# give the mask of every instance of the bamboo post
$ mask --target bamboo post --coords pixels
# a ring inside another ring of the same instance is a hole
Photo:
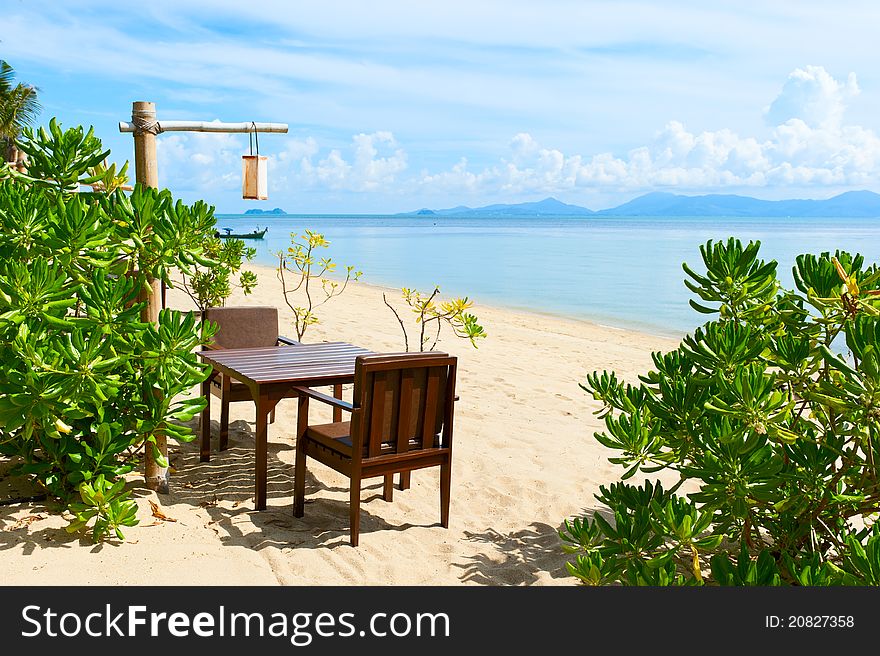
[[[135,174],[136,182],[148,187],[158,188],[158,172],[156,152],[156,111],[154,102],[136,101],[132,103],[132,122],[135,127],[134,132]],[[169,493],[169,476],[167,467],[161,467],[156,460],[152,449],[145,447],[144,464],[145,481],[148,488],[162,494]],[[160,296],[159,281],[148,277],[150,291],[143,290],[139,292],[138,301],[147,303],[141,312],[141,321],[146,322],[157,323],[160,309]],[[156,445],[161,455],[168,461],[167,440],[165,434],[155,434]]]
[[[156,117],[155,102],[135,101],[132,105],[132,123],[134,127],[134,145],[136,181],[152,188],[158,188],[158,178],[156,148]]]

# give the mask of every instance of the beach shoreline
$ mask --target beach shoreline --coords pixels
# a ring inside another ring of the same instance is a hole
[[[625,333],[633,333],[663,340],[681,340],[686,333],[672,329],[664,329],[646,324],[642,325],[633,324],[624,319],[619,319],[619,324],[610,323],[613,319],[609,317],[599,318],[566,314],[563,310],[555,311],[521,306],[514,303],[484,302],[478,298],[468,298],[474,302],[474,311],[479,317],[479,310],[482,308],[497,312],[528,316],[533,315],[537,318],[542,318],[557,321],[561,323],[569,323],[573,326],[584,325],[591,328],[618,331]],[[402,288],[379,283],[359,280],[351,284],[394,295],[392,299],[401,297]],[[242,268],[256,273],[259,280],[265,280],[267,276],[274,279],[276,275],[276,268],[265,264],[250,262]],[[344,277],[330,274],[326,278],[340,283],[344,281]],[[448,299],[453,296],[445,293],[441,287],[439,298]],[[423,293],[433,291],[427,288],[419,290]],[[241,300],[244,305],[248,297],[241,296]]]
[[[594,413],[600,405],[578,387],[590,371],[607,369],[632,382],[651,367],[651,351],[675,349],[678,340],[568,318],[483,305],[478,300],[472,309],[489,335],[476,349],[444,330],[437,347],[459,357],[450,528],[440,528],[438,474],[430,469],[414,473],[411,490],[396,493],[390,504],[381,499],[381,479],[369,479],[363,486],[360,547],[348,546],[348,479],[310,460],[307,475],[305,517],[292,517],[293,459],[295,449],[296,401],[280,402],[275,423],[269,426],[268,508],[260,513],[253,510],[253,404],[235,402],[231,407],[229,450],[217,453],[217,422],[213,422],[212,461],[200,464],[196,442],[171,446],[171,494],[156,496],[131,475],[140,525],[126,530],[127,543],[94,545],[87,536],[68,536],[64,519],[39,502],[0,507],[5,585],[327,585],[571,585],[557,531],[565,519],[595,508],[598,486],[615,482],[624,471],[606,461],[611,453],[592,437],[604,424]],[[321,322],[309,328],[303,341],[346,341],[381,353],[404,350],[398,320],[383,303],[381,294],[400,290],[358,282],[317,310]],[[227,305],[272,305],[279,308],[281,333],[293,337],[292,314],[284,302],[272,267],[248,265],[260,278],[254,294],[245,297],[237,289]],[[194,306],[180,289],[169,289],[167,306],[188,311]],[[314,404],[311,420],[329,420],[329,411]],[[166,520],[154,515],[149,501],[157,502]],[[212,397],[212,417],[219,418],[219,401]]]

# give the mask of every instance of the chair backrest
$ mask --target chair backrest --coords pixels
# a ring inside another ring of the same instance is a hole
[[[421,353],[382,354],[359,356],[356,360],[354,384],[351,435],[354,459],[393,456],[417,450],[451,447],[457,359],[444,353]]]
[[[205,310],[204,319],[218,324],[219,328],[213,339],[213,347],[226,349],[235,348],[251,348],[275,346],[279,337],[278,308],[266,306],[231,306],[229,307],[213,307]]]

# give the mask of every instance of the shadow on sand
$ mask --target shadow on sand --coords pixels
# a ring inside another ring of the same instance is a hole
[[[293,517],[293,473],[294,445],[289,441],[269,441],[268,448],[267,483],[268,509],[259,512],[254,510],[254,427],[246,421],[235,421],[230,426],[229,448],[221,453],[213,448],[210,462],[199,462],[198,442],[180,445],[171,460],[175,470],[174,503],[185,503],[203,508],[209,516],[208,526],[217,533],[223,544],[259,549],[271,547],[283,549],[348,546],[349,542],[349,517],[348,486],[334,487],[321,482],[307,468],[306,477],[306,504],[304,518]],[[382,498],[382,479],[374,479],[363,482],[361,501],[361,534],[387,530],[403,531],[414,524],[390,524],[370,512],[369,504]],[[325,492],[338,498],[316,497],[317,492]]]
[[[467,563],[453,565],[463,570],[460,579],[465,582],[487,585],[528,585],[538,583],[543,575],[548,575],[553,579],[569,578],[572,584],[577,583],[566,570],[566,563],[576,557],[563,551],[563,542],[559,534],[564,528],[564,522],[555,527],[534,521],[528,528],[504,535],[491,528],[481,533],[464,532],[468,541],[488,545],[487,553],[472,556]],[[578,516],[590,516],[598,512],[608,521],[613,523],[615,517],[605,508],[590,507],[582,509]]]
[[[203,524],[216,533],[223,544],[259,550],[270,546],[284,550],[297,548],[336,547],[349,545],[349,518],[348,487],[331,487],[321,482],[307,470],[305,517],[295,518],[292,513],[294,445],[289,441],[269,441],[267,482],[269,507],[263,511],[254,511],[254,434],[252,423],[241,420],[230,423],[229,448],[221,453],[216,448],[219,425],[212,421],[213,447],[210,462],[200,462],[198,441],[170,446],[169,457],[172,473],[170,496],[160,495],[158,501],[168,515],[174,515],[168,506],[181,503],[200,508],[208,515]],[[61,510],[50,501],[32,502],[25,504],[0,505],[0,551],[19,547],[26,556],[41,548],[66,548],[78,543],[95,551],[121,544],[112,539],[95,545],[88,534],[70,534],[62,527],[35,528],[29,524]],[[375,479],[363,482],[361,500],[361,534],[387,530],[403,531],[416,524],[390,524],[370,512],[369,504],[382,497],[382,480]],[[6,475],[13,462],[0,460],[0,502],[40,493],[26,479]],[[132,498],[150,497],[153,493],[145,488],[141,479],[135,478],[130,487]],[[321,490],[339,498],[314,498]],[[199,424],[195,420],[188,425],[196,430]],[[26,507],[30,514],[22,516],[21,509]]]
[[[538,522],[533,522],[528,528],[503,535],[491,528],[481,533],[465,532],[466,539],[471,542],[486,544],[489,548],[486,552],[469,557],[469,562],[453,566],[463,569],[460,579],[464,582],[486,585],[528,585],[537,583],[543,575],[549,574],[551,578],[557,579],[569,576],[565,568],[568,557],[562,550],[557,528]]]

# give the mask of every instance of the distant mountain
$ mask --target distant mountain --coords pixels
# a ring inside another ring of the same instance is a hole
[[[725,216],[750,217],[880,217],[880,195],[867,191],[852,191],[824,200],[788,200],[770,201],[735,195],[716,195],[688,196],[657,192],[647,194],[616,207],[596,212],[603,216]]]
[[[880,195],[869,191],[853,191],[840,194],[824,201],[800,201],[804,203],[813,203],[812,208],[804,208],[812,211],[804,216],[830,216],[853,217],[880,217]]]
[[[661,192],[654,192],[636,198],[619,206],[599,211],[598,214],[606,216],[717,216],[721,215],[734,216],[767,216],[771,206],[770,202],[747,197],[728,195],[685,196]]]
[[[435,210],[423,209],[417,211],[401,214],[405,216],[425,216],[485,217],[502,216],[584,216],[591,215],[595,212],[585,208],[564,203],[554,198],[547,198],[541,201],[516,204],[497,204],[476,208],[461,206],[452,208]]]
[[[275,208],[271,210],[266,210],[254,208],[248,210],[243,214],[250,215],[287,215],[286,211],[280,208]]]
[[[745,196],[712,194],[708,195],[688,196],[662,192],[648,193],[616,207],[597,211],[564,203],[553,198],[548,198],[541,201],[516,204],[498,204],[475,208],[463,206],[446,209],[432,210],[425,208],[402,216],[444,216],[467,217],[524,216],[532,217],[551,216],[646,216],[669,217],[686,216],[751,217],[880,217],[880,194],[868,191],[851,191],[823,200],[802,199],[771,201],[757,199]]]

